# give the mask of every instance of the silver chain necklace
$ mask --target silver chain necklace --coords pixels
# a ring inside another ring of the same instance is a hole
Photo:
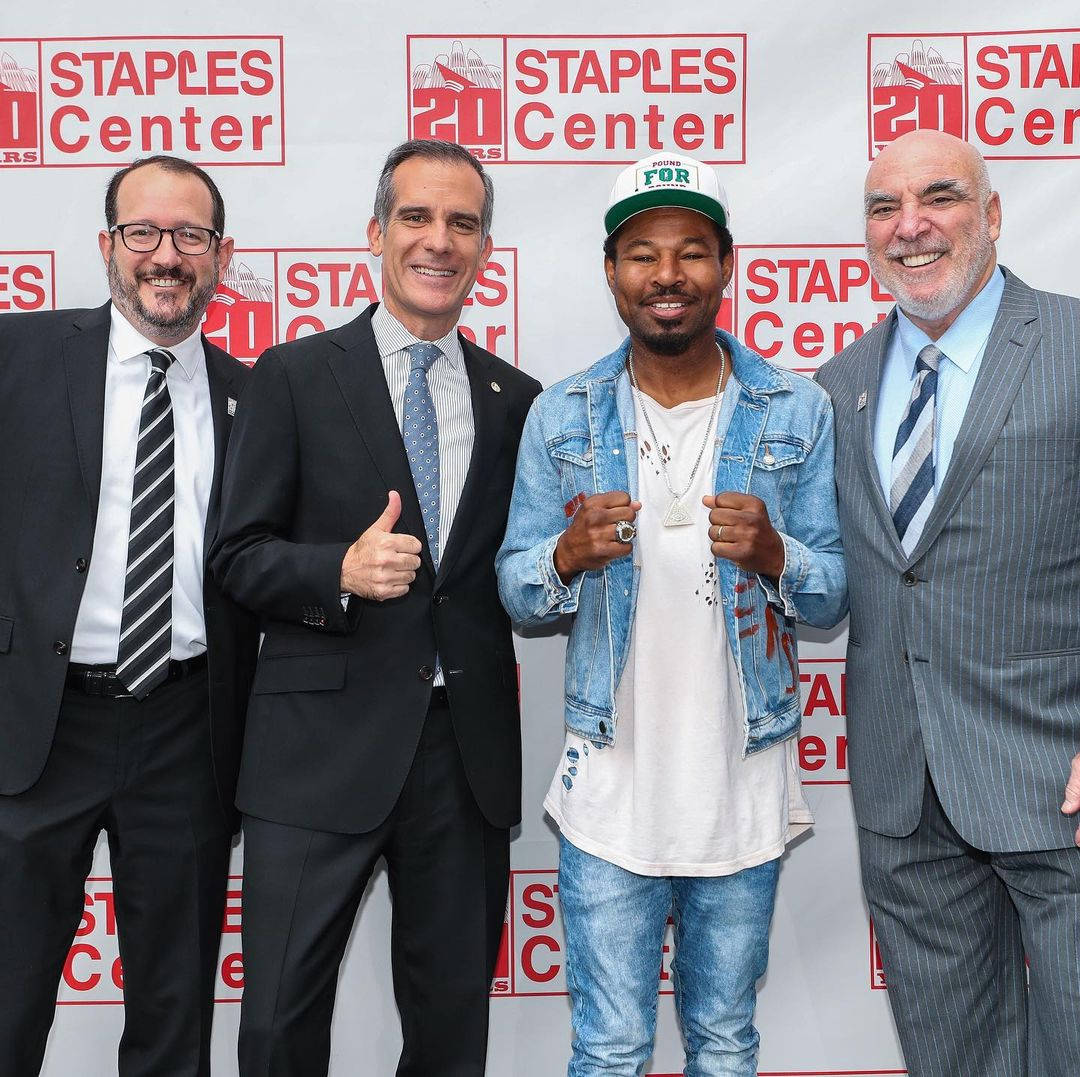
[[[706,447],[712,434],[721,395],[726,365],[726,354],[723,348],[716,344],[721,356],[720,370],[705,436],[685,487],[681,492],[676,492],[671,483],[666,462],[660,448],[660,444],[643,399],[643,394],[638,383],[633,363],[633,352],[631,347],[628,357],[629,376],[632,388],[636,396],[655,446],[665,484],[672,498],[666,514],[662,522],[666,528],[693,524],[693,518],[682,503],[682,499],[692,487]]]

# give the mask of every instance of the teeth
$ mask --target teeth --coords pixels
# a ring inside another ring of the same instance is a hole
[[[445,270],[436,269],[420,266],[412,266],[414,270],[422,275],[441,277],[449,277],[454,275],[454,271],[449,269]]]
[[[178,286],[184,282],[170,278],[154,278],[150,277],[144,279],[153,286],[166,288]]]
[[[653,304],[654,308],[668,310],[681,309],[687,305],[685,303],[677,302],[671,302],[667,303],[657,303]]]
[[[918,267],[933,263],[941,257],[941,252],[935,252],[931,253],[901,257],[901,262],[905,267],[912,268]]]

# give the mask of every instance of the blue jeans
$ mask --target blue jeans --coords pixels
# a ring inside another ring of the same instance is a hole
[[[675,951],[673,965],[676,1005],[686,1048],[685,1077],[755,1077],[759,1037],[753,1024],[757,980],[766,972],[768,940],[779,870],[779,858],[725,877],[651,877],[638,875],[578,849],[560,835],[559,889],[566,942],[566,977],[572,1000],[573,1042],[568,1077],[638,1077],[653,1052],[663,937],[669,912],[674,918]]]

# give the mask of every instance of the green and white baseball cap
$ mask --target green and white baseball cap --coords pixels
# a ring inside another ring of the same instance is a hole
[[[618,176],[612,189],[604,219],[606,232],[609,236],[631,217],[649,209],[665,207],[687,208],[705,215],[723,227],[729,227],[729,213],[726,193],[719,183],[714,169],[691,158],[662,153],[639,161],[623,170]]]

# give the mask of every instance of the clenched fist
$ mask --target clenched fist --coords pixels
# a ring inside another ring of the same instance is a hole
[[[393,533],[393,529],[401,513],[401,499],[397,491],[391,490],[388,496],[388,504],[380,517],[350,546],[343,560],[341,574],[341,590],[364,598],[381,601],[406,595],[420,565],[421,542],[414,535]]]
[[[772,525],[764,502],[756,496],[732,492],[723,492],[703,497],[703,502],[709,510],[709,536],[713,555],[730,560],[744,570],[776,579],[782,574],[785,562],[785,552],[782,538]]]
[[[628,492],[616,491],[589,496],[581,502],[569,527],[560,537],[554,551],[554,566],[562,581],[567,584],[578,572],[601,568],[609,562],[631,553],[632,543],[620,542],[616,536],[616,524],[620,521],[633,522],[641,506],[641,502],[631,501]]]

